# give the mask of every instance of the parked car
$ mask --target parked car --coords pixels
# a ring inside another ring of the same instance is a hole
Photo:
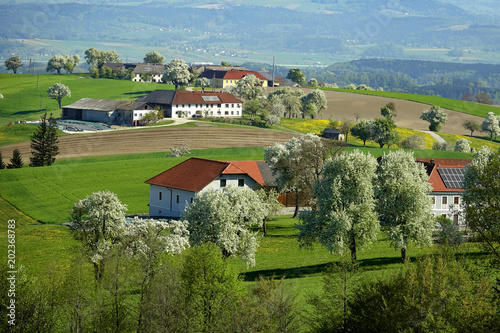
[[[192,118],[202,118],[202,115],[200,114],[194,114],[193,113]]]

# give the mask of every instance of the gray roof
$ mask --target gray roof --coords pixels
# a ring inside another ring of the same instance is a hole
[[[339,134],[342,132],[338,129],[331,128],[327,128],[322,132],[325,133]]]
[[[117,108],[121,108],[133,102],[129,101],[117,100],[99,99],[87,98],[83,98],[70,105],[64,106],[62,107],[65,108],[80,109],[85,110],[104,111],[108,112],[109,111],[113,111],[117,109]]]
[[[135,74],[147,73],[162,74],[165,72],[164,65],[155,63],[105,63],[102,65],[108,67],[113,70],[118,68],[119,70],[123,69],[127,70],[132,69]]]
[[[269,165],[264,161],[257,161],[257,164],[264,180],[265,186],[277,186],[276,183],[277,176],[273,175],[273,173]]]
[[[140,98],[135,101],[140,102],[155,104],[167,105],[171,105],[173,101],[173,99],[175,95],[175,90],[157,90],[152,92],[147,95]]]

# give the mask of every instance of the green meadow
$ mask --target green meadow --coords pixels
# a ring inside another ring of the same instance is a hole
[[[50,167],[8,169],[0,171],[1,196],[15,207],[36,221],[47,223],[61,223],[69,220],[72,207],[79,200],[97,191],[108,190],[117,194],[121,201],[128,205],[128,214],[148,213],[149,187],[143,182],[188,158],[167,158],[165,153],[151,153],[149,154],[138,154],[58,160]],[[263,148],[229,148],[225,149],[197,150],[192,152],[190,156],[221,160],[263,160]],[[414,153],[416,157],[456,157],[470,158],[470,154],[424,150],[418,150]],[[390,149],[370,148],[361,149],[377,157],[387,153]]]
[[[124,80],[104,79],[92,79],[88,75],[50,74],[37,75],[5,74],[0,74],[0,91],[4,97],[0,102],[0,126],[22,120],[38,120],[44,112],[52,113],[55,117],[59,117],[61,112],[56,101],[47,97],[47,89],[55,83],[60,82],[71,89],[71,97],[64,97],[61,105],[68,105],[86,97],[107,99],[134,100],[152,91],[159,89],[171,90],[174,86],[165,84],[136,82]]]

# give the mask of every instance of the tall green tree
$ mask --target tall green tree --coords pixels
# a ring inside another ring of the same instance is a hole
[[[341,253],[346,249],[350,250],[352,262],[357,262],[357,249],[365,245],[369,245],[375,241],[379,228],[379,224],[375,208],[373,184],[377,162],[371,155],[364,155],[359,149],[351,153],[344,153],[336,156],[326,162],[322,175],[314,188],[314,194],[317,199],[317,210],[305,211],[300,214],[300,223],[294,227],[299,230],[297,237],[302,246],[312,246],[313,242],[317,241],[323,245],[332,253]]]
[[[488,147],[483,147],[475,156],[473,162],[466,167],[463,188],[464,190],[462,204],[468,225],[475,234],[488,253],[492,255],[498,267],[500,268],[500,227],[498,213],[500,210],[500,152],[493,153]]]
[[[165,73],[162,81],[169,83],[170,82],[175,85],[176,90],[181,86],[186,86],[190,82],[191,76],[189,71],[189,67],[183,60],[179,59],[174,59],[165,65]]]
[[[472,136],[475,131],[480,131],[481,129],[481,124],[474,120],[465,120],[462,125],[464,129],[465,129],[470,131],[470,136]]]
[[[7,168],[11,169],[14,168],[22,168],[24,164],[20,150],[16,148],[17,149],[14,149],[12,157],[10,158],[10,162],[7,166]]]
[[[57,83],[56,83],[51,87],[47,90],[48,96],[49,98],[54,99],[58,102],[59,108],[63,108],[61,103],[63,98],[67,96],[67,97],[71,97],[71,91],[68,87],[63,84],[59,82]]]
[[[55,119],[50,115],[47,121],[47,113],[45,113],[40,120],[40,123],[31,137],[31,142],[30,146],[32,150],[32,155],[30,158],[30,166],[34,167],[45,166],[50,166],[55,160],[56,155],[59,153],[58,143],[57,124]]]
[[[144,63],[150,63],[163,64],[164,62],[165,57],[158,52],[157,51],[154,51],[147,53],[143,59]]]
[[[432,131],[438,131],[442,128],[441,127],[442,124],[446,124],[448,119],[448,115],[446,111],[439,106],[435,105],[433,105],[430,109],[426,110],[423,111],[420,117],[423,120],[429,122],[429,130]]]
[[[7,168],[6,167],[6,165],[4,161],[3,160],[2,152],[0,150],[0,170],[3,169]]]
[[[419,245],[432,245],[432,232],[435,225],[435,220],[432,215],[429,192],[433,189],[428,182],[428,176],[423,164],[415,162],[412,152],[398,151],[393,151],[383,157],[377,169],[377,176],[375,190],[377,202],[377,209],[381,224],[389,226],[389,241],[394,248],[401,250],[401,260],[405,263],[407,255],[406,251],[410,242]]]
[[[394,136],[395,135],[394,130],[396,126],[392,119],[382,118],[377,118],[369,123],[370,136],[370,140],[371,140],[379,144],[380,148],[382,148],[386,145],[390,143]]]
[[[5,60],[4,64],[7,70],[12,70],[14,74],[16,74],[19,67],[23,66],[23,64],[19,56],[14,56]]]
[[[299,84],[302,84],[306,82],[306,77],[304,73],[298,68],[294,68],[290,69],[286,77],[288,79]]]
[[[187,256],[181,275],[182,279],[182,286],[185,291],[185,301],[187,304],[188,312],[186,315],[189,320],[189,327],[188,332],[225,332],[236,326],[236,323],[239,319],[234,316],[235,309],[239,308],[239,302],[238,298],[243,292],[241,282],[239,281],[237,273],[232,270],[221,254],[217,245],[209,242],[198,247],[193,248]]]
[[[371,135],[370,129],[370,125],[369,121],[362,119],[362,120],[355,124],[351,129],[351,133],[358,138],[363,141],[363,146],[366,146],[366,141],[370,139]]]

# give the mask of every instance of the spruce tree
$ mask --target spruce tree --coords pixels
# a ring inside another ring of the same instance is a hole
[[[23,162],[21,153],[18,148],[13,151],[13,155],[11,159],[10,157],[10,164],[6,167],[10,169],[15,168],[22,168],[24,163]]]
[[[30,157],[30,166],[36,167],[41,166],[50,166],[55,160],[55,156],[59,153],[58,144],[57,126],[56,121],[51,114],[47,121],[47,114],[45,113],[42,117],[39,125],[37,129],[33,134],[31,138],[32,157]]]
[[[3,160],[2,153],[0,150],[0,169],[5,169],[6,167],[6,166]]]

